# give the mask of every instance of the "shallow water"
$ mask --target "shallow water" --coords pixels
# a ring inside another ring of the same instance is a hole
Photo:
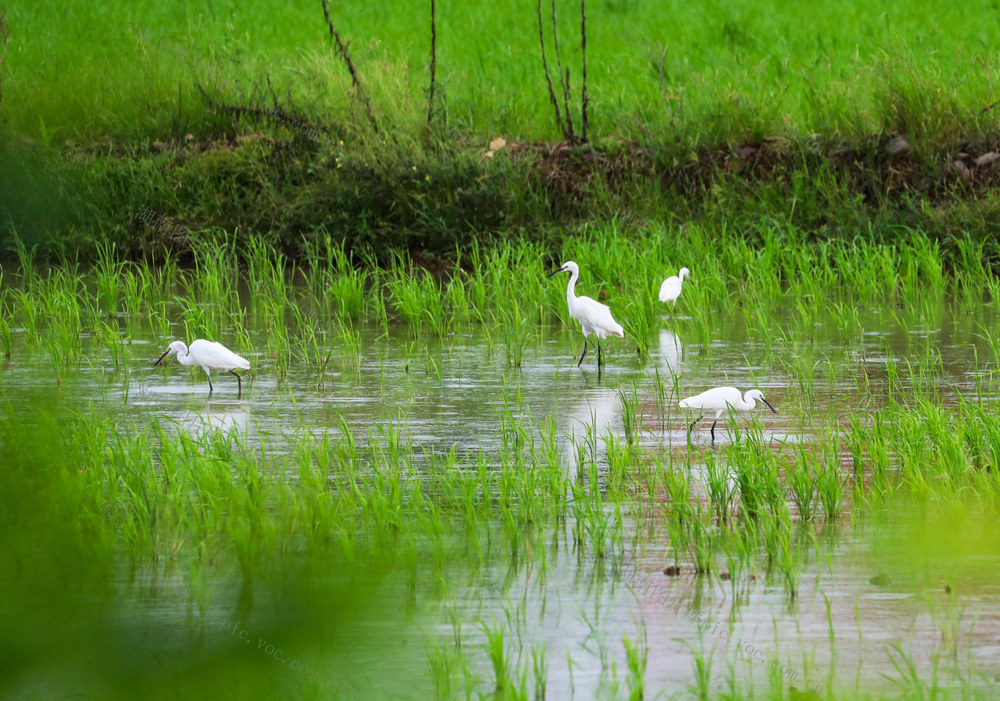
[[[691,455],[696,484],[711,450],[708,417],[688,435],[689,417],[676,407],[678,399],[717,385],[760,388],[778,410],[735,419],[740,428],[752,422],[776,451],[810,441],[815,416],[843,426],[852,414],[869,411],[883,400],[885,375],[911,357],[923,360],[927,343],[940,352],[944,374],[933,379],[945,405],[957,393],[974,395],[981,374],[976,361],[992,354],[978,329],[997,320],[993,306],[959,314],[942,301],[939,317],[898,323],[905,310],[860,310],[860,327],[844,331],[832,322],[803,330],[793,317],[773,319],[780,336],[754,338],[739,313],[718,320],[719,333],[709,342],[685,337],[685,318],[663,319],[646,362],[626,342],[606,341],[607,368],[599,375],[593,352],[576,368],[581,338],[572,329],[548,328],[527,340],[522,367],[509,368],[502,347],[474,329],[441,338],[415,338],[398,327],[386,337],[375,327],[360,327],[360,356],[335,351],[324,373],[296,364],[281,376],[264,353],[249,356],[253,369],[239,398],[234,378],[215,372],[212,396],[202,370],[183,368],[172,358],[163,367],[151,367],[167,344],[152,333],[129,337],[127,371],[118,370],[95,339],[83,339],[83,361],[73,370],[57,373],[44,352],[18,352],[0,375],[8,410],[46,407],[55,412],[95,412],[123,422],[167,418],[180,430],[214,426],[229,428],[275,455],[289,451],[290,437],[303,426],[318,434],[347,424],[361,446],[379,426],[399,426],[418,453],[499,454],[503,449],[499,417],[507,406],[517,416],[555,420],[567,472],[576,474],[576,448],[595,435],[600,469],[606,471],[604,437],[627,440],[621,395],[635,393],[639,414],[638,447],[646,457]],[[797,599],[791,603],[777,575],[761,571],[739,581],[735,600],[731,581],[694,575],[687,563],[677,578],[663,575],[671,543],[654,515],[628,514],[623,563],[574,552],[571,521],[542,539],[551,544],[545,569],[492,556],[482,569],[459,558],[447,571],[447,591],[427,572],[412,584],[393,571],[366,575],[381,601],[349,624],[355,640],[349,649],[334,641],[298,654],[339,672],[335,684],[346,697],[386,694],[423,698],[432,690],[425,680],[425,639],[454,636],[448,612],[457,612],[484,693],[491,678],[481,621],[518,619],[514,659],[530,670],[531,650],[544,648],[548,669],[547,698],[626,696],[629,682],[622,636],[647,642],[646,690],[649,697],[694,689],[696,657],[711,659],[711,693],[722,693],[735,678],[735,688],[900,691],[889,679],[900,678],[888,654],[895,643],[924,671],[932,654],[954,644],[954,664],[973,669],[989,684],[1000,675],[1000,552],[950,553],[917,553],[904,547],[913,525],[880,512],[824,524],[809,566],[801,573]],[[234,635],[220,624],[243,612],[267,607],[264,601],[199,611],[188,601],[183,577],[143,585],[124,562],[118,582],[119,616],[138,616],[177,636],[171,645],[184,650],[203,615],[212,623],[198,645],[224,647]],[[806,398],[787,368],[792,359],[807,358],[816,375],[813,395]],[[214,600],[235,602],[246,596],[225,579]],[[256,641],[282,638],[281,628],[258,627],[248,635]],[[717,449],[734,440],[724,419],[717,428]],[[954,639],[942,641],[943,620],[954,619]],[[883,587],[869,581],[883,572],[890,581]],[[255,347],[264,347],[265,329],[255,334]],[[287,674],[277,659],[275,676]]]

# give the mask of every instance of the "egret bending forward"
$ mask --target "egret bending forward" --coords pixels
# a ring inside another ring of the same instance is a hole
[[[586,354],[588,336],[592,333],[596,335],[598,347],[598,369],[600,370],[602,359],[602,352],[600,339],[609,335],[624,338],[624,330],[613,318],[608,306],[586,296],[577,297],[575,293],[575,285],[579,275],[579,266],[573,261],[567,261],[557,270],[550,273],[548,277],[564,272],[571,272],[566,294],[569,312],[572,317],[581,323],[583,333],[585,337],[585,342],[583,351],[578,362],[578,368]]]
[[[714,432],[715,427],[722,414],[729,406],[738,411],[749,411],[753,410],[758,399],[770,408],[772,412],[777,413],[775,408],[765,399],[762,392],[757,389],[748,390],[743,397],[739,389],[732,387],[717,387],[691,397],[683,399],[678,403],[680,407],[685,408],[715,411],[715,419],[711,428],[712,445],[715,440]],[[700,416],[689,427],[689,433],[702,417]]]
[[[190,349],[183,341],[175,341],[169,344],[167,351],[153,364],[158,365],[164,358],[173,353],[177,354],[178,361],[183,365],[198,365],[202,367],[208,377],[210,388],[210,397],[214,389],[211,381],[210,370],[227,370],[238,379],[238,397],[242,395],[241,377],[233,370],[237,368],[250,370],[250,362],[234,353],[220,343],[199,339],[191,342]]]
[[[690,276],[690,270],[686,267],[682,267],[677,275],[669,277],[662,283],[659,293],[659,300],[664,303],[668,302],[672,302],[674,308],[676,305],[676,301],[681,293],[682,289],[683,280],[685,276]]]

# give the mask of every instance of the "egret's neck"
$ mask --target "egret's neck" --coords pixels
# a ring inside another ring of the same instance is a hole
[[[576,300],[575,287],[579,274],[578,270],[572,270],[566,293],[568,305],[572,306]]]
[[[743,397],[743,402],[744,406],[743,410],[747,411],[751,411],[754,409],[756,402],[755,398],[748,393]]]
[[[186,347],[185,347],[177,352],[177,358],[180,363],[184,365],[190,365],[194,363],[190,355],[190,350]]]

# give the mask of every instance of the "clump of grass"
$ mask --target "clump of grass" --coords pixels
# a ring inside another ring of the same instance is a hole
[[[388,296],[397,315],[410,329],[414,336],[420,336],[425,324],[431,333],[438,336],[444,335],[449,327],[449,323],[438,282],[428,274],[422,274],[413,270],[401,256],[394,259],[389,272],[389,280],[386,285]]]
[[[839,449],[839,445],[836,439],[832,439],[829,443],[825,444],[822,456],[817,469],[816,484],[819,500],[825,516],[829,520],[835,520],[841,516],[848,476],[842,474]]]
[[[811,468],[811,458],[802,445],[797,446],[798,459],[791,462],[786,469],[786,478],[791,490],[792,500],[796,507],[799,517],[804,521],[810,521],[814,515],[814,504],[817,498],[818,484],[818,477],[815,470]]]
[[[641,701],[645,696],[646,681],[645,679],[648,655],[648,650],[645,627],[641,627],[640,631],[641,639],[634,643],[627,635],[623,636],[623,644],[625,649],[628,672],[627,681],[630,701]]]
[[[728,466],[713,454],[707,454],[705,464],[708,491],[716,519],[723,522],[728,519],[732,511],[736,495],[736,485],[731,480],[731,474]]]

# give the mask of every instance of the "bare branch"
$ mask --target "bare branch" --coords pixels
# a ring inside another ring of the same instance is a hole
[[[364,107],[369,120],[375,132],[379,132],[377,124],[373,114],[367,97],[361,85],[358,74],[349,54],[348,48],[344,43],[334,26],[327,7],[327,0],[321,0],[324,16],[328,26],[331,37],[335,42],[338,52],[344,60],[347,66],[352,79],[353,84]]]
[[[547,61],[545,52],[541,5],[542,0],[537,0],[537,14],[540,42],[542,62],[550,96],[551,102],[555,111],[556,121],[560,131],[566,139],[566,131],[563,125],[557,98],[555,93],[553,87],[547,65]]]
[[[563,69],[561,63],[560,53],[558,47],[556,17],[555,0],[551,0],[553,39],[554,49],[557,61],[558,74],[563,92],[565,119],[567,124],[566,135],[566,140],[572,142],[574,139],[574,132],[571,115],[569,107],[569,72],[567,67],[566,74],[566,80],[563,82]]]
[[[581,0],[581,36],[582,70],[582,87],[581,98],[582,120],[582,133],[581,137],[583,142],[587,142],[588,118],[588,101],[586,82],[587,78],[586,65],[586,27],[585,0]]]
[[[0,10],[0,108],[3,104],[3,65],[5,52],[4,48],[8,40],[8,30],[6,20],[6,10]]]
[[[430,75],[430,83],[428,103],[428,113],[427,122],[429,126],[432,120],[434,105],[435,77],[436,69],[436,32],[435,9],[435,0],[431,0],[431,52]]]
[[[273,98],[274,112],[255,106],[231,105],[213,100],[199,82],[194,84],[204,100],[213,110],[232,113],[238,117],[245,116],[260,120],[269,120],[275,122],[295,122],[314,131],[316,130],[305,117],[293,111],[289,112],[281,109],[276,97],[270,87],[269,74],[266,82]],[[262,102],[264,97],[259,97],[252,100],[259,106]]]

